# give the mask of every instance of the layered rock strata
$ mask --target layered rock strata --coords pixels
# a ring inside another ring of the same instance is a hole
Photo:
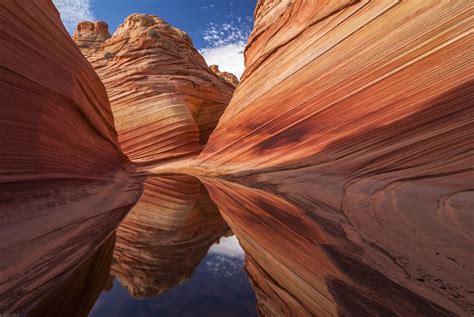
[[[105,41],[111,37],[111,35],[109,32],[107,23],[102,21],[94,22],[85,21],[78,24],[74,33],[73,38],[79,48],[86,58],[89,58],[95,53],[99,50],[101,44]]]
[[[473,311],[474,236],[473,149],[474,121],[472,35],[469,19],[472,6],[467,2],[393,1],[257,1],[255,27],[245,51],[246,70],[233,98],[198,161],[183,168],[177,165],[166,167],[202,175],[211,195],[246,251],[249,260],[248,269],[257,292],[259,310],[263,315],[332,316],[340,314],[369,316],[388,315],[468,315]]]
[[[198,154],[209,137],[232,95],[234,88],[232,84],[216,75],[209,69],[203,58],[194,47],[188,35],[155,16],[140,14],[132,14],[121,24],[111,38],[101,43],[95,28],[88,28],[89,35],[82,33],[82,38],[95,38],[96,42],[85,48],[80,40],[76,40],[84,54],[90,61],[106,87],[109,96],[122,149],[134,163],[143,164]],[[97,46],[100,46],[93,55],[88,53]],[[84,28],[80,24],[76,33]]]
[[[63,281],[44,297],[31,310],[27,312],[27,316],[32,317],[60,317],[67,316],[76,317],[88,316],[101,292],[108,286],[110,269],[112,261],[115,242],[115,233],[101,245],[99,249],[84,261],[67,279]]]
[[[0,313],[22,312],[74,271],[76,267],[96,250],[115,228],[140,196],[142,189],[142,179],[132,173],[133,169],[126,156],[121,153],[105,88],[90,65],[77,48],[62,24],[58,12],[50,1],[24,1],[0,1],[0,4],[0,191]]]
[[[139,171],[154,174],[147,182],[144,199],[119,229],[113,271],[134,296],[141,297],[156,294],[184,278],[223,228],[223,222],[196,216],[193,211],[199,190],[193,178],[168,175],[179,172],[199,176],[247,253],[247,268],[257,295],[258,310],[263,316],[325,316],[348,315],[373,316],[469,316],[473,310],[474,221],[473,168],[474,102],[470,15],[472,5],[465,1],[349,1],[259,0],[255,12],[255,27],[246,49],[246,71],[229,105],[198,159],[172,160],[197,154],[228,100],[221,92],[233,87],[213,74],[193,49],[189,37],[154,16],[131,15],[111,39],[92,47],[103,38],[81,34],[83,50],[89,45],[93,53],[85,52],[107,87],[119,133],[120,147],[103,86],[67,35],[51,2],[5,1],[0,4],[0,98],[0,135],[4,136],[0,150],[0,228],[0,312],[23,312],[77,269],[111,233],[140,194],[142,179],[120,151],[142,166]],[[189,247],[184,241],[200,242],[191,259],[172,271],[172,257],[182,259],[184,255],[172,246]],[[194,229],[201,220],[216,230],[210,236]],[[161,264],[174,274],[161,275]],[[150,252],[132,241],[142,241]]]

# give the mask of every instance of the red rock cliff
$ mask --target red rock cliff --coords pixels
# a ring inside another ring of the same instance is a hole
[[[113,271],[137,297],[159,292],[185,277],[223,226],[222,221],[198,217],[193,213],[197,182],[177,186],[176,177],[158,173],[183,172],[199,177],[247,253],[247,268],[255,289],[260,313],[267,316],[346,315],[377,316],[468,316],[473,309],[473,169],[474,101],[470,17],[471,4],[466,1],[346,1],[262,0],[257,3],[254,29],[245,53],[247,69],[229,105],[198,159],[167,163],[161,161],[197,154],[207,139],[232,92],[232,86],[211,72],[185,34],[153,16],[132,14],[110,39],[86,33],[104,31],[89,25],[75,34],[85,52],[107,88],[118,130],[118,139],[104,87],[61,25],[57,12],[49,1],[1,1],[0,6],[0,97],[0,136],[0,208],[0,312],[24,312],[41,298],[45,306],[38,306],[40,315],[51,299],[51,289],[67,278],[80,284],[77,278],[93,270],[93,263],[108,267],[111,245],[98,250],[140,195],[143,179],[130,173],[135,170],[120,149],[136,163],[158,162],[146,184],[144,198],[119,229]],[[148,279],[129,282],[135,271],[144,276],[160,273],[155,255],[175,232],[180,238],[194,240],[195,230],[187,221],[214,225],[216,235],[203,235],[194,255],[166,283]],[[168,220],[180,226],[178,232],[147,231],[147,222],[167,231]],[[157,205],[164,205],[172,220],[154,214]],[[148,254],[129,241],[132,237],[147,245]],[[162,194],[171,179],[171,195]],[[82,294],[79,290],[65,297],[74,298]]]
[[[83,53],[93,65],[106,87],[112,107],[122,149],[133,162],[146,163],[198,154],[202,147],[217,124],[220,116],[231,98],[234,88],[232,84],[214,74],[208,67],[203,58],[194,47],[188,35],[155,16],[140,14],[132,14],[120,25],[112,37],[101,44],[94,54],[90,54],[91,47],[84,47],[78,37],[75,38]],[[98,39],[96,29],[89,27],[89,35],[83,34],[82,37]],[[80,23],[75,34],[80,34],[84,27]]]
[[[255,27],[246,49],[246,71],[231,101],[198,161],[183,170],[202,175],[211,195],[246,251],[249,259],[248,268],[256,290],[260,312],[265,315],[364,315],[468,315],[473,308],[474,223],[472,216],[474,201],[472,183],[474,121],[472,42],[469,20],[471,6],[468,2],[396,1],[269,1],[258,1],[255,13]]]
[[[131,164],[120,150],[110,107],[104,86],[88,62],[81,54],[60,21],[59,14],[50,1],[24,1],[0,1],[0,4],[0,203],[0,313],[23,312],[65,278],[69,276],[80,263],[95,252],[102,242],[108,237],[138,198],[142,190],[142,180],[131,174]]]

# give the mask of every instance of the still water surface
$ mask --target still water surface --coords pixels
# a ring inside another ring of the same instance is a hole
[[[221,238],[220,243],[213,245],[205,257],[197,267],[190,279],[155,297],[139,300],[130,295],[117,279],[112,280],[113,285],[111,289],[103,292],[95,304],[89,316],[94,317],[113,316],[122,317],[135,316],[139,317],[154,316],[191,316],[257,316],[255,305],[255,296],[245,272],[245,256],[236,238],[233,236]]]

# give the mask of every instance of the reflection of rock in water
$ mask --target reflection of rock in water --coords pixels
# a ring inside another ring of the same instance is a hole
[[[0,2],[0,313],[20,313],[59,284],[107,239],[140,196],[143,178],[136,176],[130,171],[134,169],[120,150],[111,110],[103,84],[72,41],[51,1],[7,1]]]
[[[151,177],[146,181],[144,194],[139,202],[122,223],[117,232],[117,242],[114,254],[114,262],[112,266],[112,274],[129,290],[130,294],[137,298],[145,298],[160,294],[191,276],[195,268],[206,254],[210,246],[229,230],[216,207],[211,201],[204,186],[194,177],[179,175],[172,176]]]
[[[200,177],[248,254],[247,268],[256,291],[259,311],[266,315],[385,315],[468,315],[473,306],[472,138],[473,90],[469,1],[257,1],[255,28],[246,50],[246,71],[231,101],[199,157],[178,162],[171,159],[200,152],[232,93],[232,85],[212,74],[184,34],[156,18],[144,15],[132,15],[94,63],[108,89],[120,138],[116,134],[104,87],[67,35],[50,1],[0,1],[0,98],[0,137],[0,200],[2,215],[0,222],[0,312],[22,312],[64,280],[113,232],[140,194],[143,178],[120,151],[121,147],[134,162],[157,164],[152,173],[181,172]],[[226,226],[210,202],[197,181],[190,176],[153,176],[146,181],[144,198],[119,229],[113,272],[136,298],[158,294],[187,278],[213,242],[226,231]],[[182,70],[181,44],[194,75]],[[101,25],[97,26],[103,37],[86,37],[94,42],[108,36]],[[174,43],[170,55],[162,36]],[[120,51],[127,42],[135,44],[122,55]],[[85,307],[89,307],[94,294],[83,299]],[[170,76],[152,73],[160,69],[170,71]],[[150,50],[158,60],[148,59]]]
[[[470,11],[473,5],[466,1],[264,1],[257,3],[254,30],[245,51],[246,70],[227,108],[203,151],[187,171],[203,175],[203,182],[248,255],[248,269],[256,290],[259,309],[265,315],[312,315],[411,316],[468,315],[474,308],[474,272],[473,170],[474,94]]]
[[[38,303],[27,315],[31,317],[59,317],[68,316],[72,317],[87,316],[104,288],[106,287],[110,276],[109,274],[116,237],[115,232],[111,237],[107,239],[101,247],[90,257],[75,270],[51,292]]]

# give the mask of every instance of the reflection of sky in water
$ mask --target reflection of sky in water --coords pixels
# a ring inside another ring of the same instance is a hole
[[[211,316],[256,316],[254,293],[250,286],[244,267],[245,256],[235,236],[221,239],[220,243],[213,245],[190,279],[160,295],[154,298],[139,301],[130,296],[126,290],[121,286],[119,281],[115,280],[112,291],[102,293],[91,312],[89,316],[93,317],[112,316],[133,316],[137,317],[154,316]]]
[[[240,245],[239,244],[237,239],[234,235],[230,237],[225,237],[221,238],[219,242],[215,244],[209,249],[209,253],[218,254],[227,256],[232,257],[244,257],[244,252]]]

